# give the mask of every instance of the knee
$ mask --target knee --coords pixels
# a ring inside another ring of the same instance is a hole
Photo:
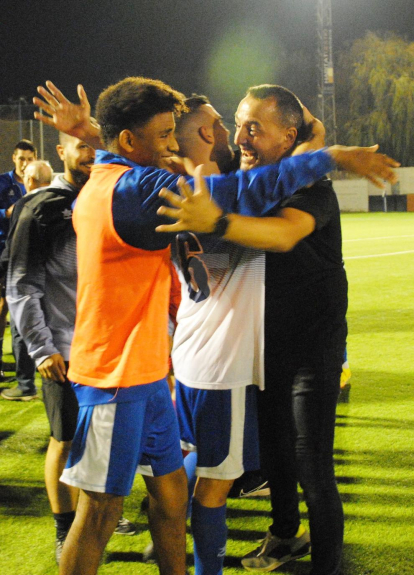
[[[221,480],[205,478],[200,478],[197,483],[194,495],[198,502],[202,505],[208,507],[220,507],[226,504],[228,494],[235,480]]]
[[[188,496],[187,477],[183,467],[181,469],[166,476],[155,478],[147,478],[146,480],[149,496],[149,504],[150,512],[153,510],[166,519],[180,518],[185,517],[188,503]]]
[[[80,518],[83,524],[88,524],[94,532],[98,533],[105,530],[105,526],[110,525],[116,525],[122,513],[123,503],[123,497],[109,494],[81,491],[76,515]]]

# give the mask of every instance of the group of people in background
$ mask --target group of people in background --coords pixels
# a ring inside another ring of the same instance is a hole
[[[39,369],[51,436],[46,458],[46,487],[56,525],[56,558],[62,575],[95,575],[111,533],[132,533],[134,527],[122,516],[123,498],[129,494],[137,471],[143,475],[149,495],[148,520],[161,575],[185,575],[185,534],[188,509],[190,513],[196,575],[221,575],[227,538],[226,500],[236,478],[261,469],[270,487],[272,523],[262,543],[240,561],[248,571],[269,571],[312,552],[312,575],[340,575],[344,517],[334,475],[333,449],[335,418],[346,339],[347,281],[342,259],[339,206],[327,174],[337,165],[370,179],[394,181],[398,163],[373,149],[334,147],[324,149],[324,128],[288,89],[274,85],[250,87],[236,110],[235,155],[221,116],[205,96],[185,97],[161,81],[136,76],[111,85],[98,97],[95,121],[84,89],[78,86],[79,104],[73,104],[49,81],[34,101],[46,113],[35,117],[60,130],[57,150],[65,171],[52,181],[50,165],[38,160],[31,142],[19,142],[13,156],[15,170],[0,177],[1,229],[4,247],[2,267],[10,313],[18,386],[1,392],[6,399],[34,399],[34,368]],[[171,294],[171,275],[177,273],[181,282],[181,305],[169,324],[176,326],[171,354],[175,377],[175,409],[167,381],[169,352],[168,325]],[[309,531],[301,524],[297,485],[301,484],[309,513]]]

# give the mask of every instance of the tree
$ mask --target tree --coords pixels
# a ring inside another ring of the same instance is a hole
[[[339,61],[337,81],[338,107],[338,118],[343,127],[342,136],[348,144],[369,145],[378,143],[382,151],[400,161],[403,166],[414,165],[414,44],[394,34],[388,34],[383,37],[369,31],[364,38],[356,40],[351,46],[350,50],[342,54]]]

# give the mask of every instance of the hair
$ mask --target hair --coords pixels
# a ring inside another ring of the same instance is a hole
[[[274,99],[276,103],[276,107],[275,111],[279,121],[285,127],[295,127],[298,131],[298,135],[303,123],[303,110],[301,102],[293,92],[279,85],[264,84],[249,88],[245,96],[251,96],[257,99],[263,100],[268,99]]]
[[[209,98],[206,96],[193,93],[190,97],[186,98],[185,101],[186,111],[179,116],[176,120],[176,132],[180,132],[187,123],[188,120],[190,120],[193,114],[197,113],[200,108],[204,105],[211,105]]]
[[[38,185],[50,184],[53,176],[53,171],[51,166],[49,162],[43,160],[39,160],[30,163],[26,169],[26,170],[31,169],[29,170],[33,172],[32,176],[36,183],[40,184]]]
[[[16,153],[18,149],[20,150],[33,152],[36,156],[37,150],[32,141],[31,141],[27,139],[22,139],[15,145],[14,152],[12,153]]]
[[[101,136],[106,147],[125,129],[133,129],[141,127],[158,114],[166,112],[172,112],[179,116],[182,112],[186,111],[185,96],[161,81],[140,77],[129,77],[115,84],[110,86],[101,93],[98,99],[96,109],[97,120],[101,126]]]

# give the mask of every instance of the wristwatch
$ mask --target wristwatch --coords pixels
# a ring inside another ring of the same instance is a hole
[[[228,226],[230,222],[227,216],[227,213],[223,211],[222,215],[218,219],[216,222],[212,233],[217,236],[222,238],[225,234],[227,230]]]

